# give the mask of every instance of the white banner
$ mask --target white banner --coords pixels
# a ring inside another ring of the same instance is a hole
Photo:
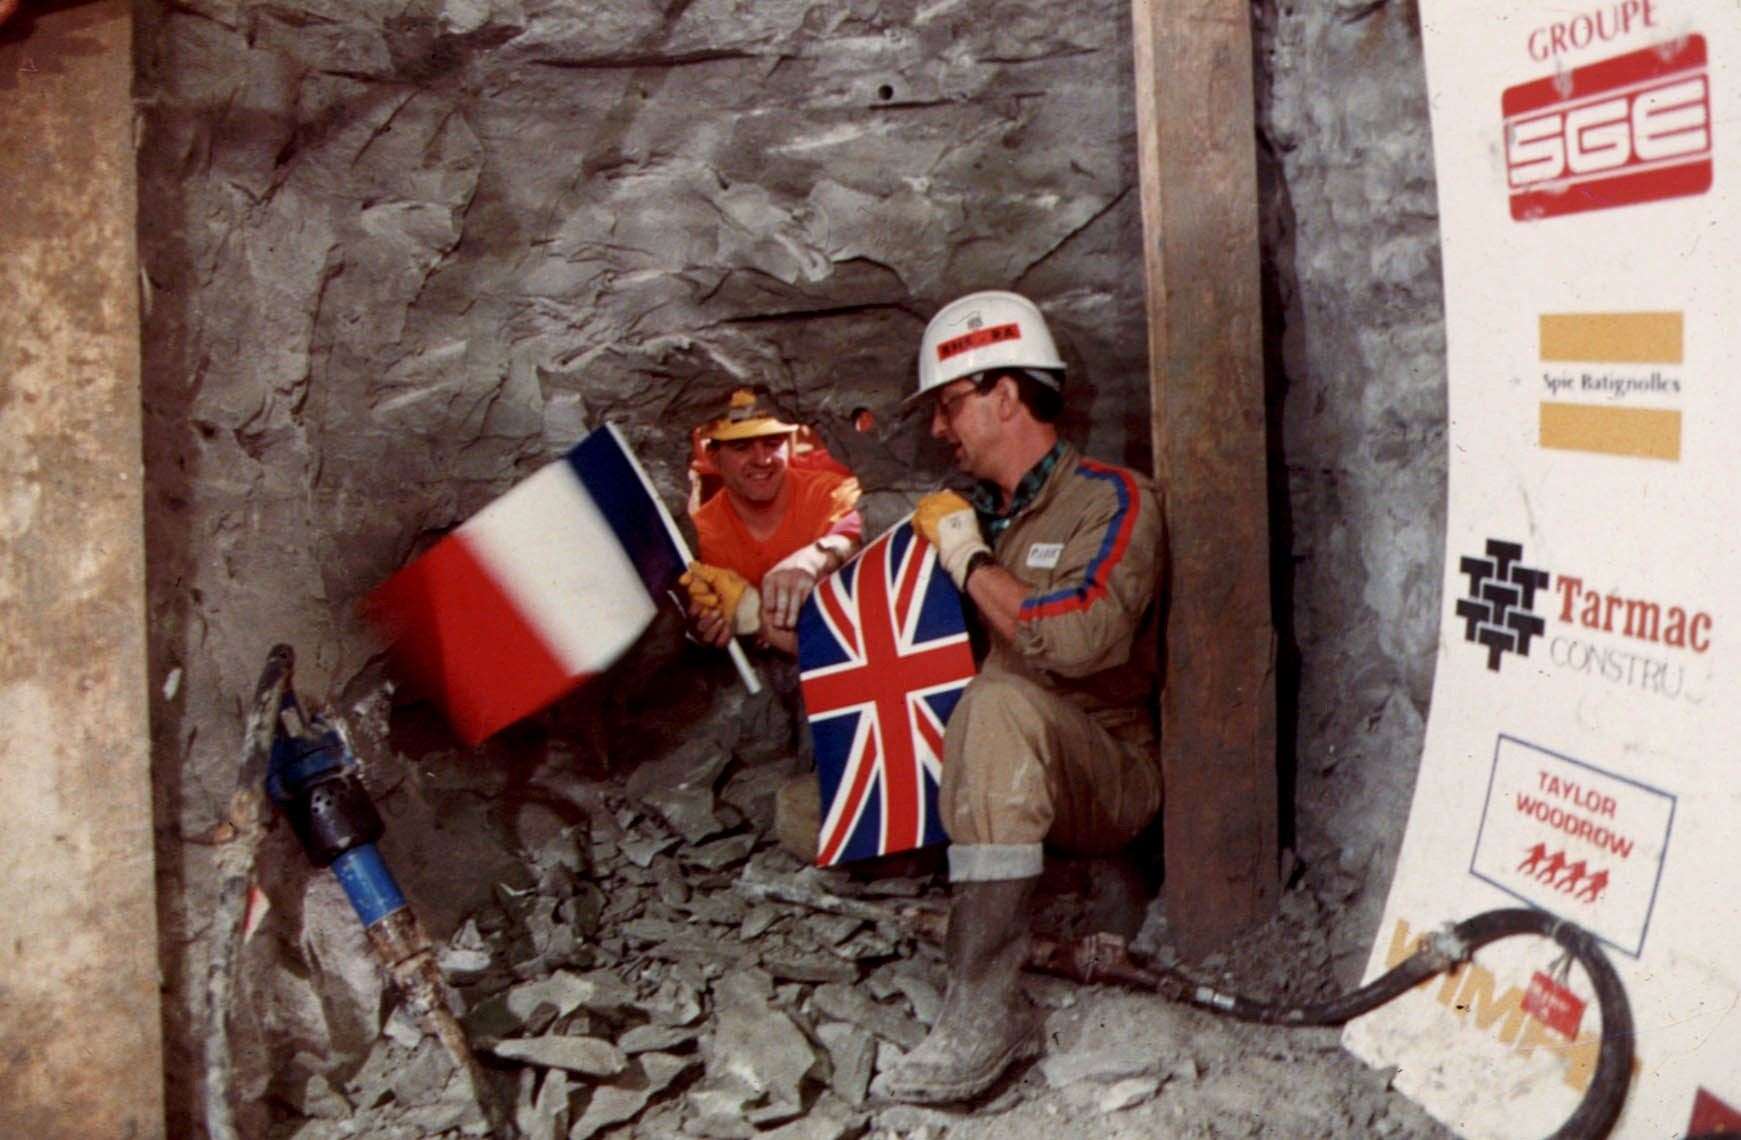
[[[1451,469],[1441,641],[1431,713],[1413,808],[1369,976],[1401,960],[1421,934],[1493,907],[1528,905],[1574,921],[1599,935],[1626,984],[1637,1026],[1635,1079],[1615,1136],[1664,1138],[1741,1122],[1741,751],[1741,700],[1725,695],[1741,676],[1741,269],[1741,5],[1734,0],[1623,0],[1580,7],[1553,0],[1421,0],[1446,283]],[[1559,955],[1546,940],[1518,938],[1492,945],[1467,966],[1350,1025],[1345,1044],[1372,1065],[1398,1065],[1397,1086],[1465,1136],[1541,1137],[1564,1122],[1593,1075],[1601,1022],[1588,982],[1573,969],[1570,1000],[1535,980]]]

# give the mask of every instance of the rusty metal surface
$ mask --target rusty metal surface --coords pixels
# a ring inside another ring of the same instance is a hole
[[[124,2],[25,4],[0,30],[0,415],[0,801],[6,813],[0,828],[0,1134],[41,1139],[162,1136],[162,1070],[144,642],[137,265],[134,238],[130,7]]]

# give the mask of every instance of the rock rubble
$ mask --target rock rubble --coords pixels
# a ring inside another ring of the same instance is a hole
[[[1049,1018],[1045,1053],[970,1111],[872,1104],[870,1081],[920,1042],[937,1015],[945,982],[940,949],[919,935],[909,916],[946,907],[942,878],[918,863],[874,872],[806,867],[772,843],[759,800],[777,785],[766,766],[742,766],[710,737],[639,770],[627,781],[588,788],[589,818],[550,830],[523,859],[525,888],[499,882],[486,903],[459,923],[439,954],[470,1039],[524,1136],[538,1140],[694,1136],[733,1140],[757,1136],[828,1140],[969,1136],[1001,1119],[1017,1135],[1047,1135],[1037,1120],[1133,1120],[1143,1112],[1173,1111],[1254,1045],[1126,1038],[1081,1024],[1107,1000],[1151,1002],[1149,1017],[1209,1021],[1145,995],[1107,991],[1034,976],[1026,984]],[[471,1092],[438,1045],[395,1012],[354,1073],[309,1056],[293,1081],[281,1080],[273,1134],[303,1140],[478,1136],[486,1127]],[[1272,930],[1199,967],[1219,983],[1305,999],[1332,987],[1324,909],[1351,888],[1341,876],[1302,873]],[[1262,1062],[1321,1062],[1335,1047],[1321,1032],[1298,1051],[1283,1030],[1255,1041]],[[1157,903],[1138,943],[1157,958],[1173,959]],[[1370,1118],[1391,1120],[1387,1091],[1366,1092]]]

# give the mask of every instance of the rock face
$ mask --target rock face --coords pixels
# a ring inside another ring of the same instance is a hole
[[[686,434],[740,384],[758,385],[789,416],[811,422],[867,482],[869,525],[886,526],[947,469],[914,417],[900,415],[923,322],[943,300],[973,288],[1014,287],[1040,300],[1058,334],[1076,393],[1065,429],[1094,454],[1146,468],[1149,432],[1128,8],[1115,0],[1059,7],[1030,0],[712,0],[312,2],[184,0],[141,8],[138,42],[151,650],[166,979],[184,1054],[194,1041],[210,851],[181,840],[211,826],[232,781],[242,704],[271,642],[296,643],[303,692],[346,707],[380,687],[380,645],[355,614],[360,599],[410,556],[606,419],[621,425],[674,510],[687,497]],[[1298,785],[1301,850],[1372,870],[1362,903],[1380,898],[1414,770],[1432,666],[1443,510],[1443,353],[1430,149],[1413,1],[1300,5],[1260,3],[1260,145],[1269,161],[1264,223],[1292,547],[1293,631],[1300,655]],[[512,780],[498,749],[433,777],[491,794]],[[571,741],[577,763],[608,766],[608,735]],[[400,733],[390,745],[416,759],[423,745]],[[849,427],[860,408],[877,415],[871,432]],[[1348,926],[1351,942],[1370,935],[1370,915]]]
[[[297,639],[305,666],[338,691],[377,650],[353,616],[356,602],[417,549],[608,418],[622,425],[674,506],[686,495],[683,431],[718,410],[732,386],[752,382],[822,433],[890,502],[943,474],[919,424],[898,418],[924,319],[946,297],[975,287],[1018,287],[1044,300],[1081,380],[1075,426],[1093,451],[1146,464],[1146,395],[1126,21],[1115,2],[1060,22],[1039,5],[731,3],[605,4],[417,3],[389,19],[373,4],[233,4],[196,0],[141,28],[142,232],[149,299],[147,393],[157,667],[185,669],[184,698],[161,709],[159,744],[181,763],[209,763],[190,741],[197,726],[214,736],[271,637]],[[846,430],[857,408],[881,414],[876,434]]]
[[[1367,884],[1342,926],[1350,946],[1370,940],[1391,872],[1417,769],[1436,653],[1445,514],[1445,360],[1435,181],[1415,0],[1337,0],[1328,4],[1263,3],[1257,28],[1260,56],[1259,128],[1273,174],[1264,205],[1268,281],[1283,324],[1278,352],[1287,383],[1280,431],[1287,472],[1286,522],[1291,532],[1293,637],[1298,651],[1297,805],[1301,854],[1367,873]]]
[[[789,415],[814,423],[873,488],[870,523],[888,523],[946,468],[914,419],[899,417],[924,320],[951,294],[1013,286],[1043,300],[1079,382],[1071,429],[1096,453],[1147,465],[1147,411],[1128,18],[1115,0],[1089,4],[1066,21],[1032,0],[991,4],[690,0],[579,5],[516,0],[416,0],[410,5],[193,1],[142,12],[139,40],[141,235],[147,305],[145,382],[153,670],[160,680],[181,669],[182,684],[153,705],[159,816],[168,837],[209,827],[232,776],[241,705],[271,641],[295,642],[303,691],[345,701],[372,686],[379,646],[354,613],[358,601],[410,555],[607,418],[622,426],[673,507],[686,497],[686,429],[717,411],[734,385],[757,384]],[[207,854],[167,837],[160,852],[169,946],[198,929]],[[874,434],[846,428],[859,407],[879,416]],[[198,972],[197,958],[169,966],[172,988]]]

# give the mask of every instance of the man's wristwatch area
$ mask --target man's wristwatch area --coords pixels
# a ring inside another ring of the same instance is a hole
[[[963,569],[961,580],[961,587],[965,590],[968,582],[976,571],[983,567],[996,565],[996,560],[993,554],[988,550],[981,549],[972,553]]]

